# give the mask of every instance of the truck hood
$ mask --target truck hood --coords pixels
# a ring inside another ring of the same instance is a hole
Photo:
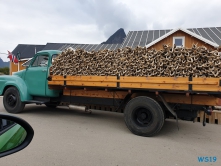
[[[25,78],[24,77],[25,70],[23,70],[13,73],[13,76],[17,76],[21,78]]]

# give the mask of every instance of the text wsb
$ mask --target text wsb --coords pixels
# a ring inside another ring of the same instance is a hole
[[[198,159],[199,162],[216,162],[217,161],[217,157],[213,156],[199,156]]]

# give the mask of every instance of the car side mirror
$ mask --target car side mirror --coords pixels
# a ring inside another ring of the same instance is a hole
[[[4,114],[0,114],[0,158],[17,152],[23,149],[29,145],[34,135],[34,131],[32,127],[24,120],[20,118],[13,116]]]

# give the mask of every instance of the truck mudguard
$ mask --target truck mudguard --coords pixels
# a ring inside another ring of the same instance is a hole
[[[13,86],[17,88],[20,94],[21,100],[21,101],[25,101],[33,99],[32,98],[32,97],[28,92],[27,86],[26,85],[23,79],[18,76],[14,75],[10,76],[6,75],[2,76],[0,76],[0,95],[3,95],[5,91],[8,87]]]

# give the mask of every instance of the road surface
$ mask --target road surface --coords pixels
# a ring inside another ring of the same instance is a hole
[[[19,152],[0,159],[0,166],[61,166],[89,166],[93,165],[98,166],[131,166],[157,166],[161,165],[165,166],[210,165],[221,165],[221,125],[209,124],[204,128],[201,123],[195,123],[183,121],[179,121],[180,130],[178,132],[175,120],[166,120],[165,125],[157,136],[153,137],[143,137],[132,134],[127,128],[124,123],[123,114],[94,110],[91,114],[70,110],[64,107],[56,109],[49,109],[44,106],[31,105],[26,105],[24,112],[15,115],[27,120],[34,129],[35,133],[33,140],[27,148]],[[201,163],[198,160],[198,156],[213,156],[217,157],[217,162]],[[0,96],[0,113],[6,113],[2,103],[2,99]]]

